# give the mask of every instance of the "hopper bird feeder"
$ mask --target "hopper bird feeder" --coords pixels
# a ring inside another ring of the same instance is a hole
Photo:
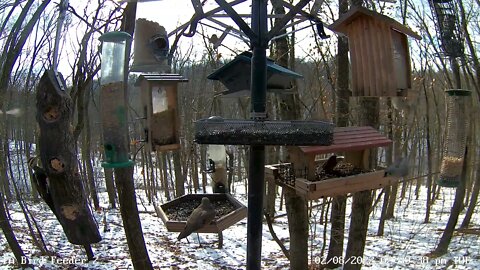
[[[411,71],[409,51],[407,36],[409,36],[419,40],[421,37],[410,29],[389,17],[375,12],[362,7],[352,7],[349,11],[336,21],[329,26],[331,30],[344,34],[348,37],[349,44],[352,78],[352,96],[393,97],[399,96],[403,97],[407,96],[407,90],[411,88]]]
[[[128,149],[127,103],[124,82],[124,76],[125,72],[124,68],[126,43],[131,37],[127,32],[109,32],[102,35],[99,39],[102,43],[101,68],[101,79],[100,102],[105,155],[105,159],[101,166],[108,168],[118,168],[132,166],[133,162],[129,160]]]
[[[178,132],[179,126],[179,120],[177,104],[177,97],[178,83],[189,81],[182,76],[177,74],[141,74],[134,85],[139,86],[141,91],[141,99],[143,111],[143,118],[145,121],[144,129],[147,143],[152,151],[166,151],[175,150],[180,148]]]
[[[207,78],[213,80],[219,80],[228,90],[222,93],[224,97],[235,97],[248,96],[250,95],[251,81],[251,63],[252,53],[247,51],[240,54],[231,61],[208,76]],[[275,64],[273,60],[267,58],[267,91],[277,93],[289,93],[293,86],[294,80],[298,78],[303,78],[303,76],[279,65]]]
[[[294,189],[298,195],[302,196],[309,200],[312,200],[327,196],[336,196],[366,190],[376,189],[391,185],[397,182],[398,179],[391,177],[385,177],[385,172],[382,167],[370,172],[363,170],[369,167],[368,160],[370,149],[378,147],[383,147],[391,145],[392,141],[385,137],[372,127],[343,127],[335,128],[333,139],[333,144],[326,146],[312,146],[290,147],[289,151],[291,155],[291,159],[295,162],[293,167],[292,164],[269,165],[265,166],[266,179],[288,188]],[[355,175],[318,180],[316,167],[324,161],[316,160],[316,156],[320,154],[345,152],[342,163],[353,167],[348,170],[361,172]],[[284,169],[285,166],[290,168]]]
[[[230,194],[226,193],[216,193],[214,194],[191,194],[185,195],[166,203],[162,205],[156,210],[169,232],[181,232],[185,228],[187,219],[195,208],[199,206],[203,197],[207,197],[213,205],[216,211],[216,215],[213,221],[197,231],[200,233],[218,233],[220,236],[222,231],[226,229],[245,218],[247,214],[247,208]]]
[[[446,127],[446,135],[444,145],[444,152],[441,166],[439,179],[437,181],[438,185],[446,187],[458,187],[461,180],[466,143],[466,139],[468,130],[468,115],[467,108],[469,107],[468,103],[470,99],[471,91],[459,89],[452,89],[450,90],[446,90],[447,118]]]

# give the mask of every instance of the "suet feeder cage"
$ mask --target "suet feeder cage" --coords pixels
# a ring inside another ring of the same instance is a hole
[[[207,224],[197,232],[202,233],[219,233],[238,222],[246,217],[247,213],[247,208],[230,194],[224,193],[221,194],[217,193],[215,194],[191,194],[185,195],[164,204],[157,210],[168,231],[173,232],[181,232],[185,228],[187,220],[193,210],[200,205],[201,199],[206,196],[212,203],[216,212],[216,216],[210,224]]]
[[[145,120],[144,130],[147,143],[151,150],[164,151],[176,150],[180,148],[178,132],[180,126],[179,121],[177,102],[178,83],[189,81],[182,76],[177,74],[141,74],[134,85],[140,87],[143,112],[143,117]]]
[[[207,78],[213,80],[219,80],[228,90],[222,93],[224,97],[235,97],[248,96],[250,95],[251,81],[251,64],[252,52],[243,52],[231,61],[208,76]],[[279,65],[275,64],[273,60],[267,58],[267,92],[282,93],[291,93],[291,90],[294,84],[294,80],[303,76]]]
[[[102,165],[103,167],[114,168],[132,166],[133,162],[129,160],[128,149],[127,100],[124,84],[125,64],[125,50],[127,41],[132,38],[127,32],[109,32],[102,35],[99,39],[102,43],[101,68],[101,79],[100,102],[103,134],[105,155],[105,159]]]
[[[167,33],[164,27],[155,22],[150,21],[143,18],[140,18],[136,20],[134,36],[134,60],[130,71],[135,72],[153,72],[160,73],[168,71],[168,63],[169,43]]]
[[[314,200],[322,197],[331,196],[343,195],[360,191],[376,189],[391,185],[397,182],[398,178],[387,176],[386,178],[384,168],[378,168],[372,171],[368,170],[370,149],[379,147],[383,147],[391,145],[392,141],[387,138],[371,127],[343,127],[335,128],[333,140],[333,144],[326,146],[310,146],[290,147],[289,150],[291,160],[296,163],[265,165],[265,172],[267,181],[272,181],[281,186],[294,190],[298,195],[310,200]],[[335,168],[343,173],[348,171],[347,176],[339,175],[325,179],[319,179],[318,169],[326,160],[317,158],[319,154],[340,153],[344,153],[344,157],[337,157],[338,162]]]
[[[367,9],[362,7],[352,7],[349,11],[331,25],[330,29],[337,32],[345,34],[348,38],[349,44],[352,78],[352,96],[392,97],[401,96],[407,96],[407,90],[411,88],[411,71],[409,51],[407,35],[417,39],[421,39],[421,37],[410,29],[389,17]]]
[[[466,140],[468,129],[468,115],[467,108],[469,107],[468,103],[470,99],[471,91],[459,89],[446,90],[447,117],[446,128],[446,135],[444,145],[444,152],[440,171],[440,175],[437,184],[446,187],[458,187],[460,183],[466,144]]]

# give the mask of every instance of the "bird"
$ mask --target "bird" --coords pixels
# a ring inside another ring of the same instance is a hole
[[[337,156],[335,155],[333,155],[328,158],[328,160],[322,165],[323,171],[327,174],[332,174],[334,173],[334,169],[337,164]]]
[[[33,182],[39,194],[55,215],[56,213],[54,205],[52,196],[49,189],[48,177],[44,169],[38,166],[37,161],[38,163],[38,157],[34,156],[28,159],[27,163],[29,168],[33,170]]]
[[[406,157],[402,157],[404,158],[397,159],[395,162],[385,169],[384,177],[390,176],[397,177],[404,177],[408,175],[409,169],[408,162],[408,158]]]
[[[215,217],[215,210],[208,197],[202,197],[201,204],[196,208],[193,211],[187,220],[186,225],[182,232],[178,235],[177,240],[180,240],[187,237],[194,232],[195,232],[202,228],[206,225],[210,223]]]

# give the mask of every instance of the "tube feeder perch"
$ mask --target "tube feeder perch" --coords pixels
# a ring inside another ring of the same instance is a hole
[[[180,143],[178,133],[180,127],[177,104],[177,99],[178,83],[189,81],[179,74],[141,74],[134,85],[140,87],[143,112],[143,118],[146,121],[144,129],[147,143],[152,151],[168,151],[180,149]]]
[[[228,90],[222,93],[224,97],[234,97],[249,96],[251,87],[251,63],[252,53],[247,51],[238,55],[231,61],[206,77],[212,80],[219,80]],[[267,91],[274,93],[281,93],[285,94],[290,93],[295,79],[299,78],[303,78],[303,76],[279,65],[275,64],[273,60],[267,58]]]
[[[456,89],[445,90],[446,94],[447,114],[446,131],[446,135],[444,144],[443,157],[441,165],[440,174],[437,184],[444,187],[458,187],[460,184],[463,167],[468,127],[468,110],[471,92],[470,90]]]
[[[103,34],[99,39],[102,43],[101,68],[101,79],[100,102],[105,155],[105,159],[101,166],[108,168],[120,168],[133,166],[133,161],[129,160],[128,147],[127,103],[124,81],[125,70],[124,69],[126,42],[132,38],[127,32],[114,31]]]
[[[420,40],[420,36],[409,28],[389,17],[367,9],[363,7],[352,7],[349,11],[336,21],[330,25],[330,29],[336,32],[342,33],[348,37],[352,75],[352,96],[391,97],[403,97],[407,96],[407,90],[411,88],[411,70],[409,50],[407,36]]]
[[[381,134],[372,127],[364,126],[362,127],[343,127],[335,128],[333,139],[333,144],[326,146],[310,146],[290,147],[289,150],[292,160],[296,160],[295,167],[290,164],[265,165],[266,179],[281,185],[295,190],[297,194],[304,197],[309,200],[312,200],[328,196],[334,196],[366,190],[378,189],[395,183],[399,180],[394,177],[384,177],[385,173],[383,167],[371,172],[362,171],[368,167],[368,159],[371,148],[390,146],[393,142]],[[343,161],[354,169],[362,172],[349,176],[332,178],[320,180],[317,178],[316,169],[322,161],[316,160],[316,156],[320,154],[339,153],[344,153]],[[291,166],[285,173],[285,166]]]

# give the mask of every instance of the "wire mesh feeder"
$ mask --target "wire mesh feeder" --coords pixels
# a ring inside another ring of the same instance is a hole
[[[446,135],[444,146],[444,154],[441,165],[440,174],[437,184],[446,187],[458,187],[461,180],[462,169],[466,143],[466,134],[468,131],[468,114],[467,109],[470,98],[471,91],[459,89],[452,89],[450,90],[446,90],[447,114]]]
[[[332,123],[320,121],[264,121],[242,120],[230,120],[215,118],[217,119],[204,119],[198,120],[195,124],[195,139],[197,143],[204,144],[250,145],[331,145],[333,142],[333,132],[334,126]]]
[[[447,56],[455,57],[459,57],[463,55],[464,49],[461,33],[459,21],[457,17],[457,13],[455,5],[454,0],[431,0],[433,5],[431,5],[432,9],[435,14],[437,18],[437,28],[440,33],[440,38],[442,46]]]

